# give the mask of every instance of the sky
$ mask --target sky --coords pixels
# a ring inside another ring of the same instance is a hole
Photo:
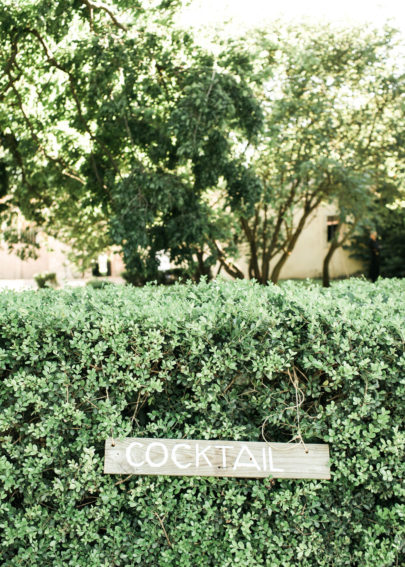
[[[360,23],[370,23],[380,28],[387,20],[396,27],[400,28],[405,36],[405,0],[399,0],[293,0],[193,0],[190,7],[184,9],[180,19],[182,25],[195,27],[206,26],[210,28],[220,26],[226,21],[233,20],[233,26],[243,29],[265,25],[266,21],[274,20],[280,18],[290,21],[304,18],[317,21],[327,20],[341,24]]]

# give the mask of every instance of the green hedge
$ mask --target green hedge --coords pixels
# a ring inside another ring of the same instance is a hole
[[[53,567],[172,566],[347,566],[376,567],[400,565],[403,560],[404,511],[402,486],[404,437],[401,432],[404,402],[404,283],[388,279],[375,285],[362,281],[342,282],[327,290],[295,284],[266,288],[250,283],[216,283],[167,287],[84,289],[62,292],[49,290],[0,294],[0,482],[0,564],[7,566]],[[305,442],[330,442],[332,481],[173,477],[123,477],[103,474],[104,438],[136,436],[201,439],[261,440],[261,426],[267,417],[266,436],[275,441],[288,441],[297,434],[295,391],[287,374],[295,371],[306,399],[300,411],[300,424]]]

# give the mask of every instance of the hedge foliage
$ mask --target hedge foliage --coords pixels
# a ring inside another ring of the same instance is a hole
[[[0,437],[1,441],[0,472],[0,564],[6,566],[54,567],[171,566],[352,566],[377,567],[400,565],[404,558],[403,451],[404,366],[404,283],[388,279],[375,285],[360,281],[342,282],[327,290],[296,284],[262,287],[250,282],[135,288],[115,287],[66,291],[7,292],[0,294]],[[295,391],[289,375],[296,373],[306,400],[300,409],[300,425],[305,441],[330,443],[332,481],[174,477],[123,477],[103,474],[104,440],[108,437],[146,436],[167,438],[261,440],[261,426],[266,419],[265,436],[274,441],[288,441],[297,434]]]

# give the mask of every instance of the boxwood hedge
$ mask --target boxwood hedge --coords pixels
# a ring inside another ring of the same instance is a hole
[[[376,567],[401,565],[404,547],[403,465],[404,349],[404,283],[386,280],[374,285],[361,281],[342,282],[329,290],[296,284],[262,287],[250,282],[186,285],[167,288],[152,286],[141,289],[115,287],[66,291],[6,292],[0,295],[0,480],[0,564],[8,566],[96,567],[127,566],[347,566]],[[146,436],[167,438],[261,440],[263,422],[266,437],[274,441],[289,441],[297,436],[296,392],[290,377],[296,375],[305,400],[299,410],[299,423],[304,441],[330,443],[332,480],[328,481],[178,477],[124,477],[103,474],[103,450],[106,437]]]

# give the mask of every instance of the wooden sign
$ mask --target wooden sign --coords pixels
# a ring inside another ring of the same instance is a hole
[[[330,479],[329,454],[329,446],[325,444],[309,444],[305,446],[307,453],[302,444],[226,441],[218,441],[174,439],[128,438],[121,440],[109,438],[105,445],[105,463],[104,472],[110,474],[189,476],[239,477],[263,478],[267,477],[296,479],[300,478],[315,479]]]

